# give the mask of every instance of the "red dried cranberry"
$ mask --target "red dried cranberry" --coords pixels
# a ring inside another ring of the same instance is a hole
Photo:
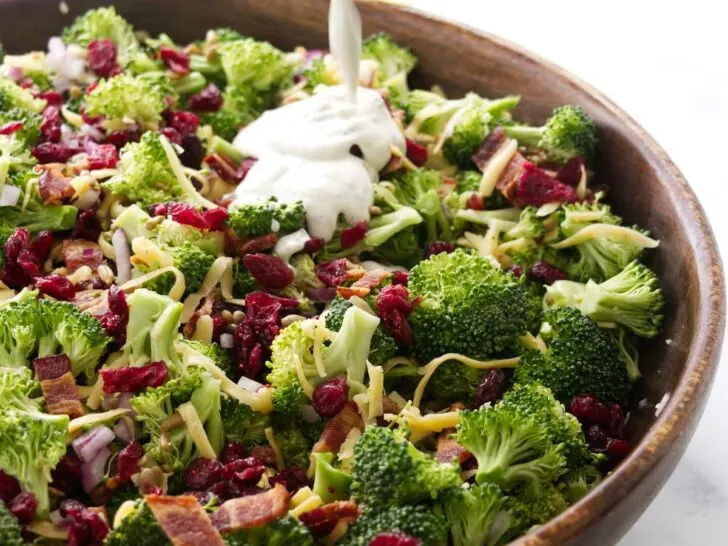
[[[86,113],[84,109],[80,109],[79,114],[85,123],[89,125],[94,126],[100,125],[104,118],[102,115],[95,116],[91,116]]]
[[[271,255],[257,253],[259,254],[247,254],[242,259],[243,263],[258,283],[265,288],[271,290],[283,289],[293,281],[294,274],[290,267],[279,257]]]
[[[107,296],[109,310],[103,314],[96,317],[99,319],[107,334],[115,338],[118,344],[123,344],[126,337],[126,328],[129,316],[129,310],[124,291],[115,285],[111,285]]]
[[[55,163],[64,163],[74,155],[80,151],[79,149],[59,143],[49,142],[44,142],[30,149],[32,154],[40,164]]]
[[[12,288],[19,289],[31,283],[34,278],[40,275],[41,268],[48,256],[53,242],[53,235],[49,232],[40,232],[32,242],[30,234],[26,228],[18,228],[7,240],[4,245],[5,261],[1,275],[4,282]]]
[[[410,139],[406,139],[406,155],[409,160],[414,164],[419,167],[423,166],[427,163],[428,157],[428,152],[426,147],[416,143]]]
[[[203,112],[214,112],[219,111],[223,103],[223,99],[219,89],[216,85],[211,83],[201,91],[188,98],[188,105],[191,110]]]
[[[442,241],[434,241],[436,242],[428,243],[425,247],[425,259],[435,255],[442,253],[450,253],[455,250],[454,246],[450,243]]]
[[[53,105],[51,106],[61,107],[64,101],[63,96],[60,92],[54,91],[47,91],[43,92],[34,93],[34,97],[46,101],[47,105]]]
[[[37,500],[34,494],[30,492],[22,492],[14,497],[8,506],[10,511],[19,521],[23,525],[27,525],[33,520],[38,504]]]
[[[71,235],[71,239],[83,239],[94,242],[98,241],[98,239],[102,231],[101,225],[97,215],[96,211],[92,209],[80,211],[76,218]]]
[[[586,169],[586,158],[582,157],[577,157],[569,160],[561,167],[556,175],[556,179],[563,183],[576,188],[580,183],[583,171]]]
[[[89,171],[90,170],[113,168],[118,164],[119,156],[117,149],[113,144],[105,144],[99,145],[95,144],[92,147],[90,152],[87,157]]]
[[[364,239],[368,231],[367,222],[361,222],[343,229],[340,234],[340,241],[341,247],[346,249],[354,247],[359,242]]]
[[[42,112],[43,120],[40,129],[42,140],[45,142],[59,142],[61,137],[61,131],[62,121],[58,107],[54,106],[47,106]]]
[[[625,440],[610,438],[607,443],[605,451],[610,460],[611,463],[614,464],[620,461],[627,456],[631,448],[630,444]]]
[[[318,252],[322,249],[325,242],[323,238],[319,237],[312,237],[305,243],[303,249],[305,253],[310,254],[314,254]]]
[[[224,484],[226,489],[228,498],[240,498],[261,493],[263,490],[255,484],[248,482],[244,482],[237,480],[231,480]]]
[[[609,407],[593,394],[580,394],[573,397],[569,405],[569,412],[573,415],[583,424],[590,424],[609,425],[612,419],[612,415]]]
[[[23,122],[17,121],[12,121],[0,126],[0,135],[10,135],[22,129],[24,126]]]
[[[101,546],[109,531],[108,526],[104,518],[97,513],[88,509],[77,501],[71,501],[71,503],[64,501],[61,506],[61,515],[68,519],[68,546]]]
[[[207,223],[207,229],[211,231],[224,231],[228,217],[228,211],[223,207],[217,207],[219,208],[208,209],[202,212],[202,216]]]
[[[177,145],[181,145],[182,141],[182,137],[177,130],[172,127],[164,127],[159,130],[160,134],[167,138],[170,142]]]
[[[82,472],[81,468],[82,464],[73,449],[69,448],[64,456],[52,472],[52,483],[53,487],[62,491],[68,495],[79,491],[81,486],[81,482]]]
[[[319,384],[314,390],[312,398],[312,404],[317,413],[324,418],[331,418],[338,414],[346,404],[348,397],[348,387],[346,377],[338,377]]]
[[[544,171],[532,164],[527,162],[523,168],[523,173],[518,181],[515,191],[516,202],[520,205],[530,205],[538,207],[547,203],[556,202],[575,202],[579,199],[573,187],[567,185],[550,176]]]
[[[480,195],[474,193],[469,196],[466,202],[466,208],[474,210],[485,210],[485,203],[483,199]]]
[[[235,174],[237,181],[242,182],[246,177],[248,173],[257,162],[259,159],[251,157],[243,160],[238,167]]]
[[[421,541],[414,537],[402,533],[396,532],[388,533],[381,533],[375,536],[369,544],[369,546],[421,546]]]
[[[224,447],[220,455],[220,459],[223,464],[226,464],[244,458],[248,456],[247,450],[243,444],[239,442],[228,442]]]
[[[534,281],[549,285],[557,281],[566,279],[566,274],[560,269],[550,264],[541,261],[533,264],[529,272],[529,278]]]
[[[241,179],[237,168],[227,159],[219,154],[214,153],[209,155],[204,158],[204,161],[210,169],[216,173],[222,180],[231,184],[235,184],[239,183]]]
[[[189,72],[189,66],[190,60],[188,56],[182,52],[169,47],[162,46],[159,51],[161,60],[171,71],[181,75],[188,74]]]
[[[41,293],[52,297],[61,301],[68,301],[72,300],[76,292],[76,287],[68,278],[60,275],[53,274],[35,278],[34,283],[36,287]]]
[[[513,264],[508,270],[514,277],[519,278],[521,277],[523,273],[523,269],[521,265],[517,264]]]
[[[183,136],[194,134],[199,126],[200,121],[198,116],[191,112],[183,111],[179,111],[173,113],[169,124]]]
[[[122,148],[125,145],[130,142],[136,142],[140,140],[141,134],[138,128],[132,128],[124,130],[112,132],[107,135],[105,141],[110,144],[114,145],[118,149]]]
[[[409,291],[404,285],[389,285],[381,290],[377,298],[377,314],[382,321],[384,329],[402,346],[411,346],[414,340],[411,327],[406,318],[414,307],[413,303],[409,301]]]
[[[237,480],[244,483],[255,484],[258,482],[265,471],[265,463],[253,455],[245,458],[236,460],[223,466],[221,473],[222,478],[227,481]]]
[[[117,49],[116,45],[112,40],[106,39],[100,39],[89,42],[88,49],[88,62],[89,66],[94,73],[100,77],[107,78],[118,73],[120,68],[117,62]]]
[[[609,409],[610,415],[609,423],[606,423],[606,428],[610,437],[617,438],[621,438],[623,429],[625,422],[625,416],[624,412],[619,404],[611,404]]]
[[[318,278],[327,286],[332,287],[336,287],[343,283],[346,279],[347,265],[347,260],[344,258],[320,263],[315,266],[315,271]]]
[[[278,482],[285,487],[292,496],[294,494],[300,489],[308,484],[308,479],[305,471],[300,467],[296,465],[290,465],[279,472],[275,475],[269,478],[270,485],[274,485]]]
[[[186,486],[193,490],[201,491],[210,487],[221,479],[221,472],[224,466],[216,459],[211,459],[199,457],[190,462],[184,473],[183,478]]]
[[[0,468],[0,501],[8,503],[21,492],[20,484],[16,478],[7,474]]]
[[[333,300],[337,296],[337,292],[336,288],[330,287],[325,287],[321,288],[309,288],[305,290],[306,296],[314,302],[317,303],[327,303]]]
[[[117,467],[116,471],[120,483],[125,483],[131,481],[132,476],[139,471],[139,462],[143,455],[143,451],[141,443],[137,441],[132,441],[127,444],[119,453],[117,460]]]
[[[158,387],[164,383],[168,375],[168,368],[164,361],[152,362],[144,366],[135,366],[115,369],[111,368],[102,369],[100,373],[103,380],[103,391],[108,394],[120,392],[137,393],[149,388]]]
[[[607,443],[608,439],[606,435],[599,425],[593,424],[587,427],[585,431],[585,435],[590,447],[594,450],[600,451],[604,449]]]
[[[410,273],[405,271],[394,271],[392,278],[392,285],[402,285],[406,286],[410,277]]]
[[[507,378],[503,370],[497,369],[491,369],[481,379],[477,388],[475,397],[474,406],[476,408],[488,403],[493,403],[497,401],[501,398],[506,387]]]
[[[184,166],[194,169],[199,169],[205,154],[205,151],[199,138],[193,134],[183,136],[181,144],[183,151],[180,156],[180,160]]]
[[[187,203],[179,202],[172,202],[164,204],[166,207],[166,214],[173,220],[178,223],[191,226],[200,229],[207,229],[208,223],[199,211],[194,206]],[[159,212],[160,208],[158,205],[155,209],[155,213]]]
[[[224,482],[220,481],[211,486],[206,492],[215,496],[221,501],[227,500],[231,498],[231,494],[228,488],[228,484]]]
[[[351,501],[339,501],[330,503],[300,514],[299,519],[315,536],[321,537],[330,533],[340,519],[355,520],[358,516],[358,512],[357,505]]]

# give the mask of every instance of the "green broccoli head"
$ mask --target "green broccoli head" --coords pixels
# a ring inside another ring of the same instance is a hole
[[[297,419],[284,418],[280,415],[274,423],[274,435],[284,461],[286,465],[296,465],[303,469],[307,469],[309,465],[311,455],[311,451],[316,440],[317,436],[303,430],[305,426],[311,430],[315,430],[316,426],[308,425]]]
[[[375,248],[370,254],[371,258],[379,262],[392,264],[410,269],[422,260],[424,256],[423,245],[420,239],[418,227],[415,225],[400,231],[380,245]]]
[[[171,546],[171,542],[159,524],[146,502],[140,500],[133,511],[123,519],[120,525],[112,530],[106,538],[104,543],[108,546],[125,546],[129,544],[134,544],[138,546]]]
[[[175,372],[182,366],[178,350],[175,347],[175,342],[180,338],[179,331],[180,319],[183,308],[182,303],[175,301],[168,297],[140,287],[128,298],[129,312],[129,319],[126,331],[127,337],[124,349],[129,355],[132,365],[140,365],[148,362],[163,361]]]
[[[462,169],[468,169],[473,167],[472,155],[476,152],[485,137],[490,131],[489,124],[493,116],[485,109],[477,105],[466,109],[459,114],[458,121],[452,129],[452,133],[443,141],[442,151],[443,155],[448,162]]]
[[[501,489],[492,484],[482,484],[469,487],[458,487],[447,492],[443,499],[442,505],[449,524],[453,546],[494,546],[501,543],[501,539],[509,530],[512,524],[511,519],[506,507],[506,499]]]
[[[218,49],[219,58],[228,83],[235,86],[244,86],[249,87],[260,93],[274,93],[289,83],[292,73],[292,67],[286,58],[285,54],[267,42],[255,40],[251,38],[244,38],[240,40],[223,42]]]
[[[233,267],[233,295],[237,298],[244,298],[248,293],[252,292],[256,289],[257,283],[255,279],[241,260],[237,260]]]
[[[327,64],[322,57],[317,57],[312,60],[302,73],[302,77],[305,81],[305,88],[312,93],[318,85],[332,86],[339,83],[339,79],[336,73]]]
[[[601,482],[602,474],[595,465],[589,464],[572,470],[561,478],[559,486],[562,493],[569,503],[575,503],[583,497],[592,489]]]
[[[493,265],[490,260],[461,250],[448,254],[444,253],[433,256],[414,267],[407,286],[414,296],[422,296],[422,301],[409,316],[416,342],[414,348],[415,356],[424,363],[446,353],[459,353],[477,359],[485,359],[501,353],[518,350],[518,339],[521,334],[534,328],[540,317],[540,300],[521,280]]]
[[[537,239],[545,235],[546,229],[544,224],[545,218],[537,216],[537,209],[532,206],[528,206],[521,211],[520,217],[517,225],[507,231],[505,235],[507,240],[513,240],[523,238]]]
[[[181,271],[185,278],[185,294],[195,293],[200,288],[215,259],[214,255],[209,254],[193,243],[188,241],[179,247],[169,247],[164,250],[172,257],[174,266]],[[175,282],[174,273],[170,272],[156,277],[144,284],[145,288],[149,289],[161,294],[168,294]],[[143,267],[139,269],[144,273],[148,273],[156,268]]]
[[[390,35],[383,33],[378,33],[369,37],[363,42],[361,55],[362,59],[371,60],[377,62],[376,81],[376,87],[388,89],[388,97],[390,104],[399,108],[406,102],[409,91],[407,80],[409,74],[415,67],[418,59],[407,49],[396,44]]]
[[[27,302],[6,304],[0,308],[0,358],[4,366],[11,368],[24,368],[29,367],[31,358],[36,348],[38,339],[42,333],[37,301],[32,300]]]
[[[402,505],[398,506],[376,507],[367,507],[363,515],[358,518],[356,522],[351,525],[347,532],[337,544],[341,546],[368,546],[375,537],[381,533],[399,532],[417,538],[423,546],[445,546],[448,542],[448,527],[447,520],[441,515],[434,513],[432,509],[425,505]]]
[[[16,517],[9,511],[4,502],[0,502],[0,543],[6,546],[24,546],[26,543],[22,536],[22,529]]]
[[[138,501],[142,500],[138,487],[133,482],[129,482],[114,489],[112,498],[108,500],[105,506],[107,514],[108,521],[113,523],[116,514],[121,505],[128,501]]]
[[[0,376],[0,411],[6,409],[12,408],[25,411],[36,411],[40,410],[40,383],[34,379],[32,371],[28,368],[10,368],[4,367],[3,372]]]
[[[110,39],[116,44],[120,61],[124,64],[130,60],[132,55],[139,50],[139,44],[134,34],[134,29],[126,20],[116,13],[115,8],[111,6],[90,10],[76,18],[72,24],[63,30],[62,39],[67,44],[74,44],[86,47],[93,41],[103,39]]]
[[[283,518],[262,526],[225,533],[224,540],[228,546],[314,546],[315,542],[314,538],[307,527],[291,516],[287,516]]]
[[[426,228],[426,241],[431,242],[438,240],[452,240],[454,234],[451,226],[452,220],[445,211],[441,202],[440,194],[447,190],[443,187],[442,177],[438,171],[430,169],[419,169],[415,171],[409,171],[394,180],[394,195],[401,204],[413,208],[423,217]]]
[[[434,500],[446,489],[459,486],[461,482],[459,468],[452,464],[438,462],[429,455],[419,450],[403,436],[402,432],[379,426],[368,426],[355,445],[351,488],[352,496],[359,502],[369,506],[392,506]]]
[[[577,309],[566,307],[551,310],[544,315],[544,322],[541,329],[541,335],[545,340],[548,348],[544,353],[537,351],[529,351],[524,354],[515,373],[516,381],[522,383],[539,383],[551,390],[556,398],[564,404],[568,404],[573,396],[580,393],[593,393],[603,400],[614,402],[622,402],[629,391],[630,385],[626,366],[619,349],[609,334],[599,328],[595,322]]]
[[[208,343],[187,339],[183,339],[185,343],[204,356],[210,358],[218,368],[222,370],[227,377],[234,378],[237,376],[237,371],[230,351],[222,347],[217,342]]]
[[[480,382],[485,372],[481,370],[467,366],[455,361],[446,362],[439,366],[433,375],[428,386],[428,390],[433,396],[439,400],[468,403],[473,401],[474,396]]]
[[[42,111],[46,105],[46,101],[42,99],[36,99],[29,90],[24,89],[8,78],[0,76],[0,111],[4,112],[14,108],[17,108],[26,111],[38,113]]]
[[[270,420],[269,416],[258,413],[253,410],[248,406],[228,397],[223,397],[221,403],[221,414],[223,430],[227,439],[231,441],[237,441],[243,444],[247,447],[251,447],[267,443],[264,430],[270,425]]]
[[[527,488],[522,488],[506,498],[506,507],[509,513],[511,525],[508,533],[504,536],[504,540],[510,541],[525,533],[534,526],[544,524],[567,508],[568,502],[562,493],[554,484],[548,483],[537,489]]]
[[[275,231],[284,233],[296,231],[305,225],[305,210],[302,203],[298,202],[290,204],[279,203],[273,199],[262,203],[243,204],[230,211],[228,218],[228,226],[236,232],[240,237],[255,237],[271,233],[276,226]]]
[[[42,116],[35,111],[22,108],[13,107],[7,110],[0,110],[0,126],[13,122],[21,122],[23,125],[22,129],[14,133],[14,138],[28,148],[34,145],[40,136],[40,127],[43,121]]]
[[[119,120],[130,119],[143,126],[155,127],[161,119],[161,114],[168,106],[167,97],[174,94],[169,86],[155,78],[148,77],[144,75],[134,76],[127,74],[123,74],[101,81],[86,98],[86,111],[89,115],[96,116],[101,115],[110,120]]]
[[[189,225],[181,224],[170,219],[165,219],[154,228],[153,232],[149,232],[151,236],[156,237],[160,244],[169,247],[183,247],[186,243],[190,243],[206,253],[217,256],[223,254],[224,246],[224,237],[221,231],[212,231],[202,230]],[[126,235],[131,239],[144,233],[140,233],[136,235]],[[118,217],[116,222],[119,223]]]
[[[243,112],[236,110],[226,102],[223,102],[222,108],[215,112],[208,112],[200,113],[200,123],[202,126],[209,125],[215,135],[227,141],[232,141],[238,133],[240,127],[247,122],[257,117],[246,111]]]

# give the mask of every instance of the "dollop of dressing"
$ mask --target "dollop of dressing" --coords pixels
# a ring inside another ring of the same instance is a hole
[[[343,85],[326,88],[309,98],[268,111],[238,134],[232,143],[245,155],[259,158],[243,182],[235,189],[233,206],[264,201],[274,196],[281,202],[302,201],[307,213],[307,231],[312,236],[330,240],[335,232],[340,214],[349,225],[369,220],[369,209],[373,202],[373,185],[378,179],[378,173],[389,161],[393,146],[405,152],[405,140],[401,130],[391,116],[382,95],[373,90],[357,87],[361,28],[354,28],[357,38],[345,40],[347,21],[359,21],[352,0],[333,0],[330,24],[339,26],[330,35],[339,64],[349,66],[341,72],[349,81]],[[334,16],[333,9],[344,9],[344,14]],[[354,10],[354,15],[346,14],[347,10]]]

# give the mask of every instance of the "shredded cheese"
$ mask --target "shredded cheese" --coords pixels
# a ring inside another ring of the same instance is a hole
[[[393,145],[392,144],[391,149],[392,156],[396,157],[401,160],[402,166],[406,169],[410,171],[415,171],[419,168],[411,162],[407,157],[400,149]]]
[[[336,524],[331,533],[327,536],[326,541],[327,546],[334,546],[346,533],[349,527],[349,522],[344,519],[340,519]]]
[[[352,400],[357,406],[359,412],[363,417],[368,416],[369,412],[369,395],[366,393],[360,393],[353,396]]]
[[[297,518],[302,514],[306,512],[310,511],[323,505],[323,501],[320,496],[316,494],[313,494],[303,502],[288,512],[290,515]]]
[[[655,248],[659,245],[659,241],[650,238],[636,230],[627,227],[601,223],[587,226],[568,238],[558,243],[550,245],[552,248],[559,249],[568,248],[588,241],[597,238],[609,238],[628,243],[640,248]]]
[[[429,381],[439,366],[448,361],[453,360],[476,369],[511,368],[515,368],[520,360],[520,357],[483,361],[479,361],[457,353],[449,353],[434,359],[424,366],[420,368],[419,372],[423,375],[415,390],[412,404],[415,408],[419,407],[426,387]]]
[[[101,248],[103,255],[108,259],[116,261],[116,256],[115,251],[112,245],[105,237],[103,232],[99,237],[97,242]]]
[[[301,504],[314,494],[309,486],[306,486],[301,488],[290,498],[289,504],[292,509]]]
[[[434,433],[438,433],[446,429],[456,427],[460,421],[460,412],[454,411],[428,414],[423,416],[418,408],[408,405],[398,414],[385,414],[384,418],[388,421],[405,421],[410,431],[410,441],[417,442],[429,435]]]
[[[506,209],[487,211],[483,210],[465,209],[459,210],[455,216],[460,219],[470,222],[483,225],[488,225],[495,220],[499,220],[510,223],[505,225],[509,228],[517,226],[520,215],[520,211],[514,207]]]
[[[26,526],[26,530],[39,536],[51,539],[64,541],[68,540],[68,530],[57,527],[50,521],[42,521],[36,520]]]
[[[69,422],[68,429],[69,437],[73,437],[84,429],[113,420],[129,413],[131,410],[124,408],[118,408],[104,412],[87,414],[72,420]]]
[[[349,470],[354,457],[354,447],[362,433],[359,428],[353,427],[348,433],[346,438],[340,447],[337,457],[341,464],[342,470],[347,471]]]
[[[285,462],[281,451],[275,439],[275,436],[272,427],[267,427],[264,431],[267,440],[270,446],[273,450],[275,454],[276,462],[276,466],[279,471],[285,469]]]
[[[540,218],[548,216],[557,210],[561,207],[561,202],[550,202],[552,203],[547,203],[539,207],[536,212],[536,216]]]
[[[127,500],[121,504],[117,510],[113,520],[113,528],[115,529],[119,527],[126,517],[130,515],[135,512],[137,506],[135,500]]]
[[[490,160],[487,164],[483,173],[479,190],[479,194],[486,197],[490,196],[495,189],[499,178],[516,153],[518,148],[517,142],[513,139],[509,139],[506,145],[502,146]]]
[[[367,392],[368,396],[368,406],[367,421],[373,421],[383,414],[384,377],[383,367],[379,366],[375,366],[367,361],[367,367],[369,378],[369,387]]]
[[[538,350],[543,353],[547,352],[547,347],[543,339],[539,336],[535,336],[529,332],[519,337],[521,342],[526,348],[534,350]]]
[[[207,315],[200,316],[195,325],[195,329],[192,338],[194,340],[209,344],[212,340],[214,327],[214,323],[211,316]]]
[[[72,111],[65,105],[60,109],[63,117],[68,124],[77,128],[82,127],[85,123],[81,115]]]
[[[203,425],[195,408],[191,402],[185,402],[178,407],[176,411],[181,415],[185,423],[188,433],[198,450],[200,456],[211,459],[215,459],[217,455],[208,438]]]
[[[300,357],[298,354],[294,354],[294,368],[299,382],[305,395],[310,398],[313,396],[314,388],[312,384],[308,380],[302,368],[302,362]]]
[[[580,180],[576,188],[576,192],[579,198],[583,199],[586,195],[587,189],[587,184],[588,178],[587,171],[585,166],[582,162],[580,165],[580,171],[581,173]]]
[[[74,284],[79,284],[89,280],[92,278],[93,273],[92,269],[88,266],[85,265],[80,267],[72,273],[65,277]]]
[[[350,297],[348,301],[353,305],[366,312],[371,315],[375,315],[374,311],[373,311],[369,305],[365,300],[358,296],[355,295]]]
[[[163,135],[159,137],[161,145],[164,150],[172,170],[178,182],[185,192],[201,207],[208,209],[219,208],[216,204],[201,196],[194,186],[185,175],[183,167],[174,149],[168,139]]]
[[[605,210],[593,211],[570,211],[565,212],[565,219],[570,221],[579,222],[595,222],[604,218],[605,214]]]
[[[222,280],[228,270],[232,271],[233,259],[228,257],[219,257],[213,263],[206,275],[201,286],[195,294],[191,294],[184,300],[184,309],[181,318],[183,324],[189,321],[200,303]]]
[[[123,284],[120,288],[126,292],[134,290],[142,286],[149,281],[159,276],[169,272],[173,273],[175,277],[175,282],[168,295],[173,300],[178,301],[184,293],[186,282],[184,276],[180,270],[173,266],[166,266],[133,279]]]

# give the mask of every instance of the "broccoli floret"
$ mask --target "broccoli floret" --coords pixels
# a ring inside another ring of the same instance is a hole
[[[182,247],[187,243],[192,244],[208,254],[215,256],[223,254],[224,244],[224,237],[222,232],[202,230],[191,226],[179,223],[169,219],[165,219],[155,227],[151,235],[157,238],[161,245],[172,247]],[[127,235],[131,240],[135,237],[128,234]],[[119,223],[119,219],[117,219],[117,226]]]
[[[161,119],[161,114],[168,106],[167,98],[170,94],[169,86],[161,85],[156,78],[148,78],[143,75],[139,76],[133,76],[126,74],[121,74],[110,79],[101,81],[86,98],[86,112],[92,116],[103,115],[109,120],[116,120],[131,119],[143,126],[155,127]]]
[[[332,86],[339,83],[339,78],[335,71],[330,68],[321,56],[311,60],[307,67],[302,71],[302,77],[305,82],[305,88],[310,92],[314,91],[319,85]]]
[[[444,253],[433,256],[413,268],[408,285],[411,294],[423,297],[422,301],[409,316],[415,339],[414,354],[422,363],[447,353],[459,353],[477,359],[485,359],[500,353],[518,349],[518,337],[538,324],[540,312],[540,299],[530,291],[523,281],[493,265],[490,260],[461,250],[448,254]]]
[[[221,403],[221,414],[223,429],[228,440],[242,442],[246,447],[251,447],[267,443],[264,430],[270,425],[270,420],[269,416],[263,415],[254,411],[248,406],[228,397],[223,397]]]
[[[25,489],[34,494],[38,502],[37,513],[42,517],[47,517],[49,509],[49,499],[48,486],[51,480],[51,472],[66,453],[66,444],[69,419],[67,415],[51,415],[35,411],[24,411],[13,409],[0,410],[0,467],[8,474],[15,477]]]
[[[398,349],[396,342],[390,335],[386,333],[380,323],[376,329],[372,337],[368,359],[373,365],[382,365],[396,354]],[[331,330],[338,332],[341,328],[346,311],[354,305],[339,295],[330,303],[326,315],[326,327]]]
[[[116,13],[114,7],[103,7],[88,11],[76,18],[72,24],[63,30],[62,39],[67,44],[75,44],[86,47],[93,41],[101,39],[110,39],[116,44],[119,58],[122,64],[126,64],[134,53],[138,51],[139,45],[134,34],[134,29],[126,20]]]
[[[180,247],[170,247],[166,248],[167,253],[172,257],[174,266],[181,271],[185,278],[185,294],[194,293],[200,288],[216,257],[207,253],[191,242],[186,242]],[[175,281],[174,273],[170,272],[159,276],[146,283],[145,287],[161,294],[168,294]],[[155,267],[140,268],[143,273],[147,273],[155,269]]]
[[[222,108],[216,112],[207,112],[199,114],[201,126],[210,125],[214,134],[227,141],[231,141],[237,134],[241,126],[247,121],[253,120],[248,112],[243,112],[237,111],[224,102]]]
[[[256,93],[267,95],[276,92],[289,83],[292,73],[292,67],[286,58],[285,54],[267,42],[255,40],[251,38],[245,38],[240,40],[225,42],[219,46],[218,53],[228,84],[238,87],[247,87],[253,89]]]
[[[168,367],[176,371],[181,365],[180,357],[174,343],[180,337],[178,330],[183,307],[182,303],[175,301],[168,297],[143,288],[135,290],[127,299],[130,311],[128,325],[126,330],[127,338],[124,350],[129,354],[132,365],[141,365],[149,362],[164,361]]]
[[[569,503],[575,503],[588,493],[588,492],[601,482],[602,474],[595,465],[585,465],[581,467],[571,471],[561,479],[559,486],[562,493]]]
[[[209,144],[207,148],[207,154],[217,154],[229,160],[235,164],[239,164],[245,157],[242,152],[235,147],[231,142],[215,134],[209,141]]]
[[[30,359],[37,345],[37,340],[41,333],[41,324],[38,312],[38,303],[33,300],[25,303],[11,303],[0,308],[0,360],[4,366],[12,368],[27,368],[30,364]]]
[[[407,82],[407,77],[417,64],[417,58],[407,49],[396,44],[389,34],[381,32],[369,37],[362,43],[361,58],[376,61],[377,66],[375,87],[387,88],[389,95],[389,102],[399,108],[406,100],[409,90]]]
[[[482,484],[466,488],[460,487],[448,491],[444,497],[442,505],[449,524],[453,546],[495,546],[509,529],[512,523],[506,507],[506,500],[502,491],[496,486],[492,484]]]
[[[426,240],[430,242],[438,240],[451,240],[453,236],[451,221],[444,209],[439,195],[443,190],[442,179],[439,172],[431,169],[419,169],[408,173],[394,180],[394,195],[402,205],[413,207],[423,217],[426,228]]]
[[[639,367],[639,353],[636,342],[635,336],[627,332],[625,328],[617,327],[617,328],[608,330],[619,349],[621,355],[626,364],[628,376],[631,382],[635,382],[642,376]]]
[[[583,156],[590,159],[593,155],[597,144],[596,127],[594,122],[580,107],[573,105],[565,105],[555,109],[543,127],[511,126],[505,128],[507,134],[525,145],[543,149],[552,161],[565,162],[573,157]]]
[[[318,430],[315,425],[306,424],[299,419],[292,419],[288,416],[278,415],[273,423],[274,435],[282,456],[286,465],[296,465],[304,469],[308,468],[312,449],[315,442],[318,438],[316,434],[310,433],[314,430]],[[305,426],[309,430],[304,430]]]
[[[26,111],[39,113],[43,110],[46,104],[46,100],[34,98],[31,92],[21,87],[11,80],[0,75],[0,112],[6,111],[14,108],[18,108]]]
[[[390,506],[378,508],[370,507],[357,520],[337,544],[341,546],[369,546],[373,538],[382,533],[399,532],[417,538],[423,546],[446,546],[448,537],[448,525],[446,519],[441,515],[435,514],[430,507],[418,505],[405,505],[403,506]]]
[[[31,169],[35,164],[35,160],[31,155],[24,141],[13,136],[0,135],[0,184],[4,186],[8,180],[14,185],[19,186],[22,192],[24,184],[32,175]]]
[[[335,467],[333,463],[334,459],[334,453],[313,453],[313,462],[315,470],[314,479],[313,492],[321,497],[324,503],[328,503],[348,498],[352,479],[349,474]]]
[[[279,203],[273,199],[262,203],[244,204],[230,211],[228,218],[228,227],[234,230],[240,237],[255,237],[271,233],[276,222],[279,232],[291,232],[300,229],[305,224],[305,210],[301,201],[291,204]]]
[[[40,387],[40,383],[33,378],[33,374],[29,368],[18,368],[16,369],[4,367],[0,376],[0,411],[11,408],[26,411],[40,411],[40,399],[37,397],[41,394]]]
[[[537,208],[529,206],[522,210],[518,224],[514,227],[508,230],[505,235],[507,240],[514,240],[524,237],[533,239],[537,239],[545,235],[546,229],[544,225],[545,218],[537,217]]]
[[[572,281],[558,281],[547,287],[544,303],[546,308],[561,307],[574,307],[597,322],[612,322],[624,326],[639,336],[649,338],[657,336],[663,319],[662,311],[664,306],[664,300],[657,276],[648,268],[636,261],[629,264],[622,272],[599,284],[591,280],[584,284]]]
[[[515,373],[515,381],[523,383],[540,383],[551,390],[556,398],[564,404],[568,404],[573,396],[580,393],[593,393],[604,401],[621,402],[625,399],[630,387],[626,366],[619,349],[609,334],[600,329],[594,321],[575,308],[559,308],[546,312],[541,330],[541,337],[545,339],[547,346],[546,352],[528,351],[523,355]]]
[[[0,109],[0,126],[13,122],[22,122],[23,128],[13,134],[17,141],[22,142],[25,147],[33,146],[40,136],[40,127],[43,120],[42,116],[34,111],[21,108],[11,108],[6,111]]]
[[[464,365],[459,362],[454,361],[444,363],[437,368],[428,385],[429,392],[433,393],[433,397],[439,400],[468,403],[472,401],[479,384],[485,372],[481,370]]]
[[[531,527],[545,523],[566,509],[568,505],[566,498],[555,485],[548,483],[537,489],[529,488],[523,488],[506,498],[506,506],[510,516],[511,527],[504,538],[509,541],[527,532]]]
[[[291,516],[287,516],[266,525],[231,532],[224,535],[224,540],[228,546],[314,546],[315,542],[313,537],[307,527]]]
[[[409,269],[413,267],[422,260],[424,256],[423,247],[419,235],[417,226],[412,226],[399,232],[380,245],[370,252],[370,257],[376,261],[401,266]]]
[[[449,463],[439,463],[429,455],[419,450],[403,436],[402,432],[379,426],[368,426],[354,446],[354,458],[352,466],[352,480],[351,489],[352,495],[357,501],[370,506],[386,505],[387,507],[436,499],[443,490],[461,485],[459,468]]]
[[[212,31],[214,34],[216,43],[222,43],[242,40],[246,37],[239,32],[231,28],[227,27],[220,27]]]
[[[455,436],[459,444],[469,450],[476,458],[478,465],[476,480],[478,484],[493,483],[505,490],[509,491],[520,485],[537,488],[546,483],[553,481],[565,471],[565,461],[560,447],[551,442],[547,431],[540,426],[537,420],[515,408],[503,405],[498,405],[492,408],[487,405],[473,411],[463,411]]]
[[[129,482],[114,489],[113,495],[105,505],[109,523],[113,522],[116,514],[121,505],[128,501],[136,501],[141,500],[141,495],[138,489],[138,487],[131,482]]]
[[[235,262],[233,269],[233,294],[235,298],[244,298],[248,293],[253,292],[256,288],[257,282],[242,261],[239,260]]]
[[[528,415],[534,419],[539,428],[545,430],[553,443],[562,446],[562,452],[566,458],[569,467],[574,468],[592,461],[590,451],[580,424],[574,416],[566,412],[564,406],[554,398],[550,390],[543,386],[536,384],[522,384],[517,385],[505,394],[499,405],[511,408],[524,415]]]
[[[237,375],[231,353],[229,350],[222,348],[217,342],[207,343],[186,339],[183,341],[202,355],[211,359],[217,367],[221,369],[228,377],[233,378]]]
[[[137,504],[135,510],[124,518],[119,526],[111,531],[104,542],[105,546],[126,546],[130,544],[137,546],[172,546],[171,542],[159,524],[152,512],[144,501],[140,500]]]
[[[0,221],[19,228],[26,228],[32,235],[43,231],[66,231],[73,228],[78,212],[77,208],[69,205],[55,206],[45,206],[35,199],[31,199],[26,208],[16,207],[0,207]]]
[[[278,203],[274,209],[274,219],[279,225],[279,231],[284,233],[296,231],[304,226],[306,218],[303,203],[299,201],[291,204]]]
[[[4,502],[0,502],[0,544],[7,546],[23,546],[27,543],[23,540],[22,533],[22,529],[16,517],[9,511]]]

